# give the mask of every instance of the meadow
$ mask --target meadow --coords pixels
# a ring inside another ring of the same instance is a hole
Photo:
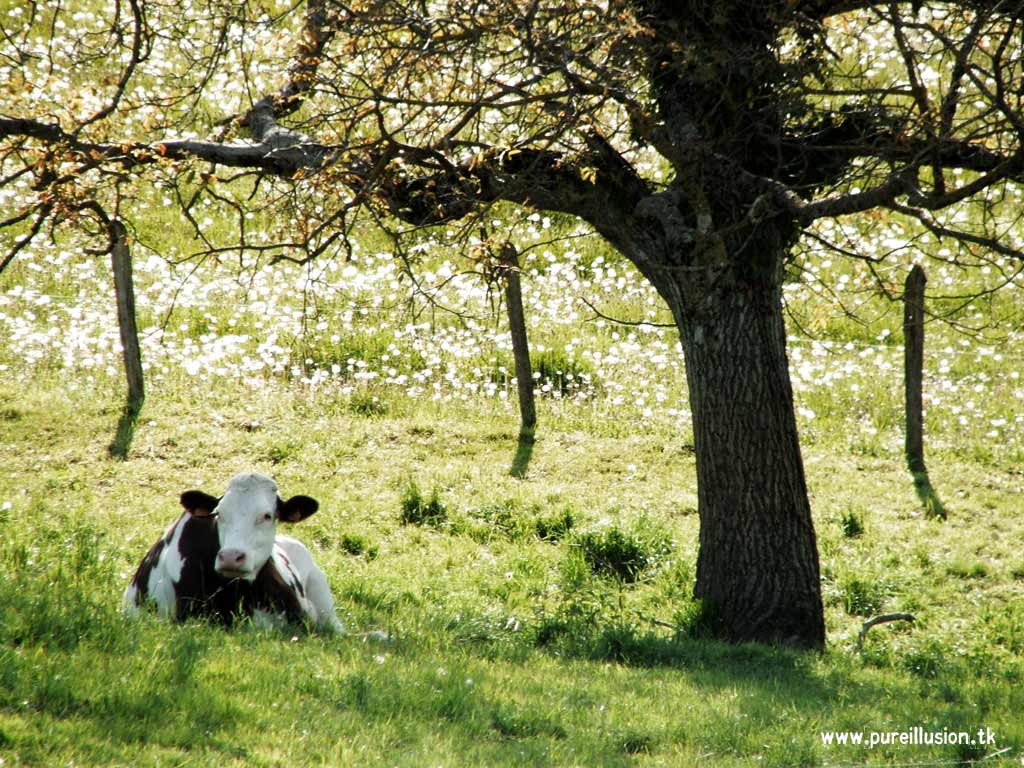
[[[206,245],[231,242],[234,210],[197,195],[189,227],[176,198],[199,187],[194,172],[164,167],[141,185],[126,181],[117,198],[135,223],[131,241],[148,398],[137,420],[125,419],[119,341],[108,261],[64,228],[28,244],[0,276],[0,768],[12,766],[856,766],[1012,766],[1024,762],[1024,283],[1020,263],[917,233],[896,216],[823,223],[802,242],[785,284],[791,370],[821,561],[829,644],[822,654],[716,643],[701,635],[700,607],[692,599],[698,531],[693,445],[682,355],[665,306],[627,262],[573,223],[496,206],[486,229],[520,248],[540,421],[534,444],[519,443],[512,358],[500,293],[461,231],[422,231],[400,259],[391,240],[369,229],[354,233],[346,256],[297,265]],[[147,548],[179,514],[178,496],[193,487],[220,494],[231,476],[246,468],[272,475],[284,493],[314,495],[322,510],[288,532],[306,542],[328,575],[347,634],[330,637],[307,633],[125,619],[120,596]],[[232,43],[201,99],[166,102],[146,90],[184,72],[207,20],[204,3],[176,2],[115,123],[124,136],[153,138],[154,125],[205,135],[217,120],[276,88],[290,40],[269,22]],[[74,29],[41,24],[24,39],[33,56],[4,58],[5,113],[76,116],[104,106],[103,78],[73,67],[81,42],[108,30],[103,3],[82,2],[65,17]],[[917,260],[929,271],[929,311],[925,361],[926,455],[933,485],[950,516],[938,521],[922,511],[903,458],[901,284]],[[299,225],[279,210],[286,183],[243,219],[258,246]],[[25,177],[0,189],[0,206],[15,211],[35,193]],[[873,70],[898,64],[898,51],[863,34]],[[865,620],[889,612],[911,612],[915,621],[882,624],[860,638]],[[0,2],[11,30],[28,21],[26,6]],[[242,5],[255,14],[294,7],[283,1]],[[825,241],[872,258],[844,259],[820,246]],[[900,744],[915,728],[932,736],[930,744]],[[1010,186],[1006,209],[1020,208],[1021,189]],[[1020,233],[1005,227],[1008,245],[1024,249]],[[301,210],[323,215],[316,199]]]
[[[829,639],[824,654],[720,645],[700,636],[699,607],[692,600],[698,528],[693,449],[681,353],[661,303],[631,268],[587,234],[537,215],[518,224],[541,423],[534,445],[519,444],[510,348],[497,295],[442,232],[424,240],[414,288],[393,255],[369,233],[351,260],[300,265],[190,260],[187,240],[139,235],[133,245],[148,394],[141,416],[115,447],[124,394],[108,265],[71,240],[31,246],[0,281],[0,766],[544,765],[1019,765],[1024,747],[1024,525],[1020,513],[1024,472],[1024,347],[1020,285],[959,309],[954,318],[978,331],[929,322],[926,365],[926,458],[949,520],[930,519],[920,508],[902,456],[902,313],[865,271],[809,251],[796,262],[785,294],[791,317],[791,365],[820,550]],[[128,620],[119,613],[120,595],[144,551],[178,513],[177,496],[189,487],[219,493],[233,474],[251,467],[272,475],[284,492],[318,497],[322,511],[290,531],[309,545],[329,576],[348,635],[338,636]],[[827,744],[822,734],[910,732],[915,727],[938,733],[987,730],[985,743],[863,746]],[[963,274],[928,263],[934,293],[963,291]],[[878,626],[858,642],[863,621],[896,610],[917,619]],[[889,277],[896,284],[915,252],[910,248]],[[390,633],[388,643],[365,638],[372,629]]]

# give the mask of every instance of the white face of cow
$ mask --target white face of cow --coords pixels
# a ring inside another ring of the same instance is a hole
[[[194,515],[215,514],[220,547],[214,565],[215,571],[229,578],[241,578],[252,582],[273,554],[277,521],[297,522],[314,513],[319,505],[314,499],[304,496],[294,496],[286,502],[280,499],[276,484],[268,477],[254,473],[243,473],[230,480],[228,489],[219,501],[200,492],[190,491],[182,495],[182,504]],[[203,506],[214,508],[203,510]]]
[[[220,546],[214,569],[223,575],[231,577],[240,577],[251,581],[272,555],[275,537],[278,500],[278,489],[273,481],[263,475],[247,474],[234,477],[215,510],[218,517],[217,524]]]

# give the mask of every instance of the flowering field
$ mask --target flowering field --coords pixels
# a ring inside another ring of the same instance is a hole
[[[254,388],[273,379],[363,395],[447,401],[481,397],[512,405],[511,356],[497,291],[473,272],[472,244],[443,231],[422,236],[408,253],[417,262],[411,279],[389,241],[370,231],[356,237],[349,261],[329,257],[304,266],[222,251],[219,258],[193,259],[206,242],[231,249],[234,210],[223,199],[246,200],[248,242],[258,249],[291,237],[327,217],[337,189],[311,187],[309,199],[280,209],[288,185],[254,197],[243,180],[232,193],[202,195],[194,173],[165,166],[157,170],[153,187],[122,195],[82,177],[80,194],[123,207],[136,226],[135,271],[145,362],[151,387],[166,379],[229,379]],[[930,278],[931,309],[965,329],[983,328],[972,336],[935,321],[928,329],[925,396],[928,432],[934,447],[962,448],[965,438],[1011,460],[1021,452],[1024,350],[1021,264],[1008,257],[938,240],[898,219],[865,216],[820,224],[806,237],[786,288],[793,381],[806,436],[824,430],[891,451],[899,445],[901,311],[896,299],[909,264],[923,259]],[[594,312],[632,321],[669,322],[663,304],[625,261],[571,223],[498,210],[489,229],[516,242],[523,251],[527,313],[541,392],[638,419],[689,423],[682,364],[675,330],[651,325],[617,326]],[[116,114],[117,131],[139,140],[205,136],[210,118],[244,110],[255,93],[270,93],[292,54],[288,44],[302,15],[285,13],[293,4],[277,0],[239,10],[252,24],[219,7],[210,16],[201,3],[155,4],[146,20],[157,33]],[[0,277],[0,374],[22,381],[40,369],[60,368],[71,383],[118,375],[118,342],[107,264],[85,252],[90,245],[61,230],[56,243],[32,242]],[[108,22],[103,4],[86,3],[48,25],[19,4],[4,10],[5,22],[24,55],[0,63],[6,110],[73,121],[103,108],[107,93],[103,50],[90,48]],[[901,61],[881,18],[853,35],[838,21],[830,44],[847,65],[883,87]],[[224,23],[225,46],[207,70],[199,64],[201,29],[212,22]],[[0,190],[0,206],[16,211],[43,195],[22,176]],[[1014,222],[1023,191],[1011,183],[1003,211],[1006,246],[1021,249],[1024,237]],[[652,150],[632,147],[626,153],[655,184],[663,172]],[[171,72],[181,83],[208,82],[186,99],[157,98]],[[955,208],[936,217],[936,224],[956,224],[972,212]],[[927,86],[941,82],[940,68],[928,66],[918,74]],[[191,224],[181,218],[179,202],[194,193]],[[942,20],[946,10],[925,8],[922,19]],[[860,262],[829,252],[823,244],[860,257]],[[68,67],[83,56],[96,70]]]
[[[249,388],[284,379],[295,386],[379,398],[399,397],[443,402],[483,398],[515,409],[511,352],[500,286],[486,281],[477,266],[441,235],[418,246],[420,260],[411,273],[393,253],[356,247],[349,261],[325,260],[309,264],[197,261],[172,245],[162,252],[135,247],[135,284],[145,368],[151,387],[165,380],[231,380]],[[641,423],[655,419],[688,426],[683,359],[671,319],[650,285],[592,236],[574,232],[569,240],[548,241],[551,221],[536,215],[520,229],[526,306],[538,393],[551,399],[584,402],[603,413],[621,412]],[[805,435],[827,430],[873,450],[898,451],[901,443],[902,373],[902,304],[882,295],[872,275],[807,250],[784,291],[790,314],[791,373]],[[32,247],[0,279],[0,376],[26,381],[40,371],[61,370],[71,387],[120,374],[120,347],[108,262],[72,246]],[[999,295],[967,302],[952,320],[981,330],[972,334],[940,320],[927,325],[925,401],[928,434],[935,448],[963,446],[965,436],[1010,461],[1024,449],[1024,305],[1019,272]],[[967,294],[980,287],[941,262],[931,273],[929,290],[941,295]],[[907,267],[896,265],[887,276],[897,297]],[[904,242],[907,260],[921,254]],[[890,233],[886,245],[897,247]]]
[[[535,358],[552,363],[539,380],[541,428],[524,478],[510,475],[517,421],[504,322],[479,275],[443,241],[433,245],[415,274],[424,293],[410,298],[409,278],[387,252],[358,253],[349,263],[236,267],[180,262],[184,249],[152,254],[136,244],[136,279],[150,392],[125,462],[106,458],[123,391],[107,261],[70,248],[30,251],[3,276],[0,393],[0,611],[0,759],[11,765],[323,764],[408,765],[838,765],[927,761],[951,764],[999,753],[992,765],[1011,765],[1020,756],[1024,562],[1020,556],[1021,361],[1018,287],[1011,287],[991,308],[1003,322],[999,344],[956,335],[940,323],[929,324],[928,451],[933,481],[951,513],[948,522],[929,520],[919,511],[902,457],[900,307],[868,290],[867,278],[809,255],[786,288],[791,320],[790,356],[819,545],[830,648],[820,656],[722,646],[672,633],[691,619],[697,536],[696,494],[682,363],[671,328],[615,325],[592,314],[664,322],[667,318],[643,282],[589,238],[532,249],[525,235],[525,286]],[[291,531],[308,544],[327,573],[350,636],[319,638],[123,620],[118,597],[146,548],[176,513],[175,495],[194,485],[211,491],[247,465],[272,473],[284,490],[317,496],[322,512]],[[822,744],[820,732],[901,730],[916,726],[934,731],[992,729],[994,746],[853,748]],[[861,648],[856,636],[865,617],[907,610],[918,620],[874,629]],[[412,482],[437,501],[429,517],[417,518]],[[359,633],[383,627],[397,638],[385,647],[363,641]],[[618,577],[607,552],[627,557]],[[852,321],[839,301],[863,315]]]

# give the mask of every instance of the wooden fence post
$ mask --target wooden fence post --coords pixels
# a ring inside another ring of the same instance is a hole
[[[128,388],[127,411],[136,415],[141,409],[145,397],[142,363],[136,320],[135,302],[130,252],[127,242],[127,233],[123,224],[116,219],[110,223],[112,238],[111,256],[117,305],[118,321]]]
[[[511,476],[522,478],[526,476],[534,445],[537,420],[532,367],[529,351],[528,336],[523,305],[518,250],[510,243],[503,243],[498,254],[498,273],[504,280],[506,305],[513,351],[514,364],[521,421],[517,449],[510,471]]]
[[[925,294],[926,276],[920,265],[915,265],[907,276],[904,289],[905,395],[905,412],[906,418],[905,451],[908,468],[912,475],[917,493],[928,514],[945,520],[946,512],[930,482],[924,459],[923,436],[923,379]]]
[[[511,336],[521,418],[520,439],[532,440],[537,420],[533,383],[533,378],[522,298],[518,253],[512,244],[504,244],[499,254],[502,275],[505,281],[505,296]]]
[[[927,276],[919,265],[914,265],[905,281],[904,302],[905,381],[906,430],[905,437],[905,451],[909,470],[913,473],[926,472],[923,454],[923,361],[924,339],[924,294]]]

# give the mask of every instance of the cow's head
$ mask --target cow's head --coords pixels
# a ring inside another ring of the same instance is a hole
[[[254,473],[244,473],[233,477],[224,495],[218,499],[201,491],[187,491],[181,495],[181,504],[191,515],[199,517],[215,515],[220,547],[214,565],[216,572],[230,578],[241,578],[252,581],[270,558],[273,552],[277,521],[299,522],[318,510],[318,502],[307,496],[295,496],[284,502],[279,496],[276,484],[268,477]]]

